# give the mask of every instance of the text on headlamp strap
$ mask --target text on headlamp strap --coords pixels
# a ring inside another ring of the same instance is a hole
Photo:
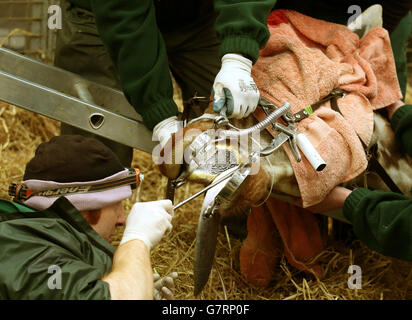
[[[31,190],[27,188],[24,184],[11,184],[9,187],[9,195],[14,197],[18,200],[26,200],[34,196],[51,197],[64,196],[74,194],[80,194],[103,191],[123,186],[130,185],[133,190],[138,187],[143,179],[143,175],[140,173],[139,169],[131,168],[127,177],[98,183],[77,185],[73,185],[55,188],[47,189],[39,191]]]

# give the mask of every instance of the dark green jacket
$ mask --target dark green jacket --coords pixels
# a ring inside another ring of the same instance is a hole
[[[353,225],[354,231],[357,237],[370,248],[382,254],[406,260],[412,261],[412,199],[397,193],[378,191],[373,191],[363,188],[358,188],[351,193],[344,203],[343,212],[345,216]],[[406,105],[397,110],[393,116],[391,121],[391,125],[394,130],[397,142],[402,149],[412,157],[412,105]]]
[[[97,234],[90,226],[80,213],[71,204],[66,198],[62,197],[55,202],[49,209],[39,212],[34,212],[29,208],[4,200],[0,200],[0,300],[7,299],[79,299],[83,300],[98,299],[110,299],[109,284],[100,280],[103,276],[111,271],[113,255],[115,248]],[[61,282],[57,279],[61,275]]]
[[[196,21],[199,15],[214,17],[212,0],[155,0],[68,0],[73,4],[90,10],[94,13],[98,30],[102,40],[106,45],[119,74],[123,90],[131,105],[142,115],[145,124],[150,130],[159,122],[166,118],[177,114],[178,110],[173,98],[173,87],[169,72],[168,60],[162,33],[157,26],[161,25],[163,31],[183,29],[189,22]],[[265,44],[269,37],[266,21],[269,14],[277,0],[240,0],[236,1],[228,0],[214,0],[214,6],[217,13],[216,22],[216,31],[221,41],[221,55],[232,52],[241,53],[251,58],[254,62],[258,59],[259,49]]]

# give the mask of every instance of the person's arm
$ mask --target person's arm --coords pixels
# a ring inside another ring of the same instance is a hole
[[[167,231],[171,231],[172,227],[171,223],[173,212],[172,204],[170,200],[162,200],[150,202],[139,202],[134,204],[127,218],[125,230],[122,239],[113,259],[112,271],[106,276],[102,280],[108,283],[111,297],[112,300],[120,300],[132,299],[136,300],[149,299],[153,299],[153,276],[150,259],[150,250],[159,243],[163,236]]]
[[[352,224],[355,235],[366,245],[371,249],[385,255],[412,261],[412,199],[397,193],[359,188],[353,191],[339,186],[332,190],[324,200],[320,203],[307,209],[314,213],[325,213],[329,211],[342,208],[344,217]],[[295,205],[301,205],[301,202],[297,201]]]
[[[401,150],[410,156],[412,156],[412,105],[404,105],[400,102],[395,104],[388,107],[388,116],[390,120],[391,126],[394,130],[396,141]]]
[[[114,254],[112,272],[105,276],[102,280],[108,283],[112,301],[113,300],[123,300],[127,299],[142,300],[146,300],[153,299],[153,276],[149,252],[143,241],[139,240],[133,240],[120,245]]]
[[[269,31],[267,25],[267,19],[272,9],[276,5],[276,0],[263,0],[259,1],[243,0],[236,1],[220,0],[215,0],[214,3],[217,16],[215,27],[218,37],[222,40],[221,49],[221,56],[230,53],[239,53],[246,57],[255,63],[259,55],[259,49],[263,47],[269,38]]]
[[[222,66],[214,81],[213,88],[213,110],[217,113],[223,114],[232,118],[244,118],[251,114],[255,109],[258,103],[260,95],[259,91],[251,75],[252,66],[258,58],[259,54],[259,49],[265,45],[269,37],[269,31],[267,25],[267,20],[270,13],[276,2],[275,0],[269,0],[253,1],[247,0],[239,1],[215,0],[214,4],[217,15],[215,27],[218,36],[221,41],[221,47],[220,51],[222,58]]]
[[[382,254],[406,260],[412,261],[412,199],[398,193],[379,191],[377,190],[373,191],[362,188],[358,188],[351,193],[344,202],[343,211],[344,216],[353,224],[354,232],[358,238],[370,248]]]
[[[173,87],[169,71],[168,60],[164,41],[157,27],[153,0],[107,0],[103,1],[91,0],[91,7],[96,19],[96,24],[101,38],[108,50],[119,74],[123,91],[128,100],[138,113],[142,115],[145,124],[150,130],[159,122],[169,117],[177,115],[178,110],[173,98]]]
[[[380,191],[376,190],[374,191],[363,188],[359,188],[353,191],[339,186],[332,190],[326,198],[320,203],[307,209],[315,213],[322,213],[336,209],[343,208],[343,214],[353,225],[354,231],[357,237],[370,248],[382,254],[408,260],[412,260],[412,199],[397,193]],[[412,156],[412,105],[405,105],[401,100],[387,107],[388,117],[394,130],[398,145],[407,153]],[[299,200],[295,203],[299,206]]]

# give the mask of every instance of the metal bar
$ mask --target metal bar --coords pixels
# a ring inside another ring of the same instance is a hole
[[[152,139],[152,132],[145,127],[142,123],[125,117],[97,106],[67,95],[61,93],[46,87],[32,83],[4,72],[0,71],[0,100],[4,101],[22,108],[71,125],[135,148],[150,153],[156,144]],[[97,123],[92,120],[95,115]]]
[[[236,171],[238,169],[235,169],[222,177],[216,181],[214,181],[210,184],[198,192],[186,199],[174,206],[173,207],[174,211],[175,210],[192,200],[199,196],[213,187],[232,176]]]
[[[96,105],[128,118],[142,122],[142,118],[128,102],[124,95],[121,91],[89,81],[78,75],[59,68],[54,67],[19,54],[13,51],[4,48],[0,48],[0,70],[7,73],[34,83],[73,97],[78,97],[75,87],[75,83],[83,83],[93,97]]]

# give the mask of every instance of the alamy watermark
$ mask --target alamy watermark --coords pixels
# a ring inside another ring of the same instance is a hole
[[[348,284],[348,288],[352,290],[357,289],[362,289],[362,271],[360,266],[356,265],[350,265],[348,268],[348,269],[347,273],[352,274],[348,279],[347,284]]]
[[[360,6],[358,5],[351,5],[350,7],[349,5],[347,12],[348,14],[352,14],[349,18],[347,22],[347,26],[348,25],[352,23],[355,23],[354,27],[356,28],[354,29],[360,29],[362,25],[362,18],[361,13],[362,15],[362,10]]]
[[[221,172],[224,168],[228,169],[240,163],[245,163],[249,161],[249,156],[254,152],[259,154],[262,149],[260,131],[256,130],[252,132],[244,133],[240,131],[217,129],[211,129],[204,131],[195,128],[191,128],[186,130],[180,130],[174,134],[172,144],[170,140],[163,148],[159,143],[152,151],[152,160],[156,165],[167,164],[185,164],[194,165],[198,167],[216,169]],[[258,157],[251,165],[250,175],[257,174],[259,170],[260,161]],[[186,147],[187,141],[191,141],[190,145]]]
[[[47,284],[49,289],[52,290],[58,290],[62,289],[62,274],[61,269],[59,266],[55,265],[51,265],[50,267],[49,265],[48,272],[49,274],[53,274],[48,278]]]
[[[50,16],[48,19],[48,28],[51,30],[62,29],[62,10],[60,6],[58,5],[52,5],[48,7],[48,12]]]

